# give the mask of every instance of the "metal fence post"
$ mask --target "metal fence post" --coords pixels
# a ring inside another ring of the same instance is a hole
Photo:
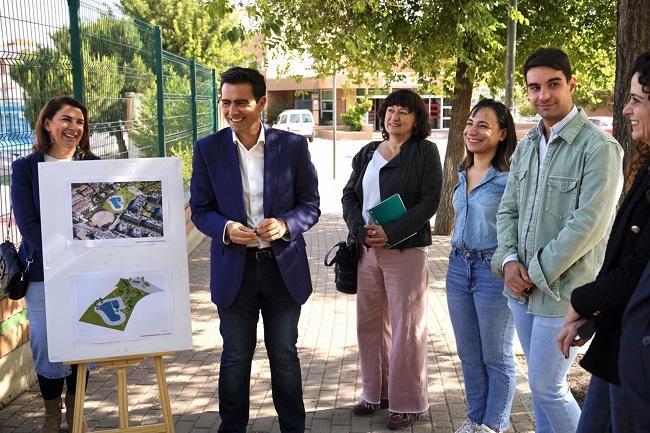
[[[216,73],[215,69],[212,69],[212,99],[213,111],[212,109],[213,117],[213,133],[217,132],[219,128],[218,123],[218,107],[216,77]]]
[[[191,112],[192,134],[192,143],[195,143],[198,139],[197,106],[196,76],[196,60],[192,60],[190,64],[190,76],[191,98]]]
[[[79,14],[80,4],[80,0],[68,0],[68,5],[70,25],[69,34],[70,32],[70,58],[72,66],[73,90],[73,96],[83,103],[85,102],[84,85],[84,75],[82,49]]]
[[[161,26],[154,26],[154,37],[156,64],[157,103],[158,138],[159,156],[164,158],[165,154],[165,139],[164,116],[164,81],[163,58]]]

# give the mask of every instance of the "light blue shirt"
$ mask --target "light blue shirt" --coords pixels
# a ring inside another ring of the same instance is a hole
[[[470,251],[481,251],[492,250],[497,247],[496,216],[507,181],[509,171],[502,172],[490,167],[479,184],[467,195],[467,177],[465,168],[459,169],[459,182],[454,191],[452,201],[455,213],[454,232],[451,241],[451,246]]]
[[[549,141],[547,141],[544,133],[545,131],[543,121],[542,119],[537,126],[540,138],[539,145],[539,155],[540,173],[543,169],[546,159],[546,155],[548,148],[548,144],[556,138],[562,130],[579,112],[578,108],[574,105],[572,109],[565,117],[550,127]]]

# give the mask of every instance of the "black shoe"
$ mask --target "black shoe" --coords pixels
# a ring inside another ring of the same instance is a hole
[[[353,414],[359,416],[371,415],[378,410],[388,408],[389,404],[387,399],[381,399],[379,404],[369,403],[362,399],[358,403],[353,406],[352,411]]]

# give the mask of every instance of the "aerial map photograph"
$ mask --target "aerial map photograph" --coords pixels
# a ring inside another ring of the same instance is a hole
[[[73,240],[84,240],[158,238],[163,236],[162,181],[133,181],[131,182],[99,182],[71,183],[72,230]]]
[[[143,277],[137,277],[133,278],[120,278],[115,285],[115,289],[105,296],[94,301],[86,310],[79,320],[91,324],[117,330],[124,331],[138,302],[143,298],[150,294],[163,291],[160,288],[150,283]]]

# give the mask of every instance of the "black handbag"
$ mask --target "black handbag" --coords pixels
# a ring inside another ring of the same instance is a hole
[[[29,271],[33,258],[29,258],[25,267],[19,259],[18,252],[14,244],[7,238],[0,246],[0,287],[3,291],[10,299],[15,300],[21,299],[25,296],[29,282]]]
[[[9,235],[11,227],[11,218],[7,228],[7,236],[2,244],[0,244],[0,289],[8,297],[13,300],[17,300],[21,299],[25,296],[29,282],[29,272],[31,264],[33,261],[33,251],[30,255],[25,265],[20,261],[17,249],[13,242],[10,239]],[[9,211],[11,216],[12,210]]]
[[[329,267],[334,265],[336,289],[341,292],[347,294],[356,294],[357,290],[357,269],[359,258],[359,243],[349,235],[347,241],[342,241],[336,244],[329,250],[324,259],[324,264]],[[334,250],[335,252],[334,256],[330,261],[329,257]]]

